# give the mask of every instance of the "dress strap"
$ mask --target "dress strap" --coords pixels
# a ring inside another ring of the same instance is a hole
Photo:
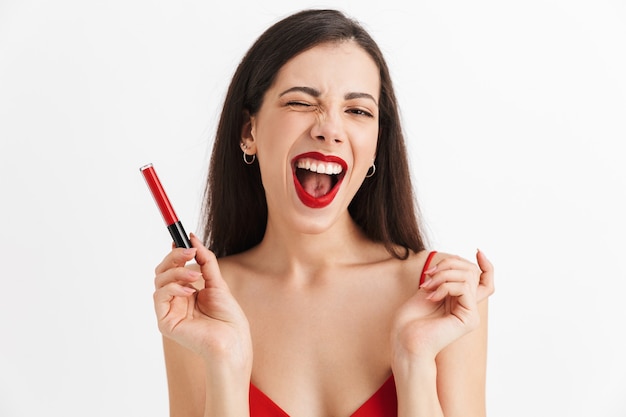
[[[428,270],[431,261],[434,256],[437,252],[438,251],[431,251],[428,255],[428,256],[423,267],[423,269],[421,275],[419,284],[420,286],[424,283],[425,279],[425,271]]]

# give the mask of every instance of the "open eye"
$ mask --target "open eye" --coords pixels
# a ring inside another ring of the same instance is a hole
[[[375,116],[370,112],[360,108],[352,108],[347,110],[350,113],[361,116],[372,118]]]

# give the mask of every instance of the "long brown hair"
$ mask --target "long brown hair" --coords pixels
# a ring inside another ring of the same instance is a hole
[[[418,209],[415,201],[397,103],[387,65],[378,46],[359,23],[336,10],[303,10],[280,20],[265,31],[246,53],[235,72],[228,90],[218,126],[210,163],[203,208],[205,245],[220,257],[242,252],[260,243],[264,235],[267,221],[267,206],[258,163],[248,165],[243,162],[240,141],[246,113],[253,115],[260,109],[263,97],[281,67],[294,56],[321,43],[354,41],[372,57],[380,70],[381,88],[379,104],[379,133],[377,146],[375,175],[366,179],[349,205],[349,213],[369,238],[382,243],[393,256],[404,260],[409,254],[409,250],[416,252],[425,249],[424,238],[418,224]]]

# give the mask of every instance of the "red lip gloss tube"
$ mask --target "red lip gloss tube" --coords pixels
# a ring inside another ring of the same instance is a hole
[[[185,231],[181,222],[178,218],[156,173],[152,164],[148,164],[141,167],[140,171],[143,175],[146,182],[162,215],[168,230],[174,242],[176,247],[189,248],[193,247]]]

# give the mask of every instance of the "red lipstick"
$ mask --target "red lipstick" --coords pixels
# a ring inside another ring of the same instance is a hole
[[[174,242],[176,247],[188,248],[192,247],[191,243],[169,200],[152,164],[148,164],[141,167],[140,171],[143,175],[146,182],[162,215],[168,230]]]
[[[311,208],[322,208],[328,206],[334,199],[339,189],[348,167],[346,162],[342,159],[336,156],[328,155],[324,155],[318,152],[309,152],[299,155],[292,159],[292,170],[296,193],[303,204]],[[335,163],[341,166],[341,173],[337,175],[337,181],[332,187],[329,192],[322,196],[316,197],[307,192],[298,178],[296,174],[297,169],[296,166],[298,161],[303,159],[312,159],[321,162]]]

